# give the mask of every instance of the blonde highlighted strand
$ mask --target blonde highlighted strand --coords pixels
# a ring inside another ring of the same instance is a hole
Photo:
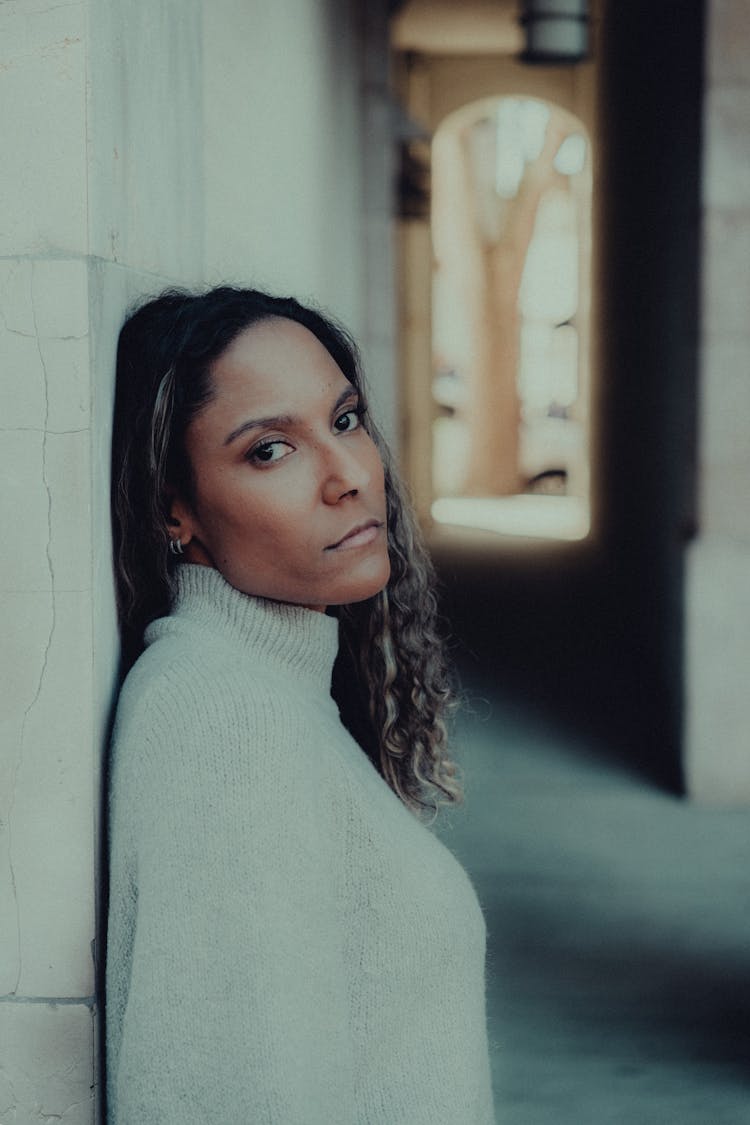
[[[419,816],[434,819],[441,806],[459,803],[463,799],[459,772],[448,751],[448,719],[457,702],[440,627],[433,567],[403,488],[394,473],[388,452],[378,433],[374,432],[386,469],[386,489],[389,513],[389,547],[392,575],[386,589],[369,602],[366,618],[360,606],[341,607],[340,632],[360,683],[366,686],[366,703],[375,745],[365,746],[387,783],[407,806]]]

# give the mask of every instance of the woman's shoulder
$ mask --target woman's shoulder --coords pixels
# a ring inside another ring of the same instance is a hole
[[[169,724],[177,713],[191,712],[200,698],[210,689],[211,669],[215,662],[209,656],[202,661],[200,653],[181,642],[180,638],[165,636],[145,649],[130,669],[121,687],[118,699],[115,726],[115,735],[126,729],[152,726],[162,718]]]
[[[238,702],[260,698],[274,688],[261,663],[248,675],[248,663],[238,659],[234,649],[196,631],[194,635],[185,627],[176,630],[164,629],[157,633],[129,671],[122,686],[119,699],[119,709],[142,710],[144,704],[203,710],[207,702],[218,693],[223,696],[228,694]]]
[[[119,696],[112,741],[115,760],[125,745],[131,753],[165,763],[171,747],[178,745],[184,755],[190,746],[205,747],[207,760],[253,747],[254,757],[290,752],[306,735],[304,718],[296,707],[292,687],[267,674],[261,663],[255,667],[237,658],[231,648],[212,645],[200,639],[166,631],[150,644],[128,673]]]

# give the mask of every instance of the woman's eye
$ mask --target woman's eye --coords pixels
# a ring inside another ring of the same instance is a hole
[[[291,446],[286,442],[279,440],[262,443],[253,448],[248,455],[248,460],[261,464],[267,464],[279,461],[291,452]]]
[[[337,418],[334,424],[336,429],[341,432],[345,432],[356,429],[361,423],[361,414],[359,410],[352,408],[341,415]]]

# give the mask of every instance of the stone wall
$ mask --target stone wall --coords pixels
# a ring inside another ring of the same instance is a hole
[[[0,501],[5,529],[0,554],[3,643],[2,654],[0,897],[0,1119],[21,1123],[55,1115],[71,1122],[91,1122],[95,1109],[97,859],[102,753],[116,680],[117,656],[109,544],[108,485],[114,343],[124,308],[136,294],[170,280],[196,280],[203,266],[201,157],[173,125],[183,117],[200,118],[201,7],[197,1],[167,5],[63,2],[54,6],[27,0],[4,5],[0,14],[0,92],[4,122],[0,250],[0,375],[3,405],[0,468],[5,484]],[[166,197],[163,182],[184,184],[173,200]]]
[[[747,687],[747,670],[750,663],[750,278],[750,58],[750,3],[746,0],[713,0],[708,4],[704,117],[702,320],[701,326],[698,533],[688,552],[686,607],[686,778],[690,794],[706,801],[750,803],[750,694]]]

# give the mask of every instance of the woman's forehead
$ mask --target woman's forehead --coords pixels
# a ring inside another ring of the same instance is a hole
[[[244,423],[245,417],[288,416],[304,416],[312,412],[330,409],[344,393],[356,390],[315,335],[297,322],[276,318],[245,329],[211,367],[212,396],[206,407],[194,421],[199,428],[216,424],[222,426]]]
[[[268,379],[272,382],[294,377],[296,372],[346,379],[326,348],[309,329],[295,321],[279,317],[268,319],[244,329],[212,365],[212,375],[216,380],[225,377],[237,379],[254,379],[257,383]]]

